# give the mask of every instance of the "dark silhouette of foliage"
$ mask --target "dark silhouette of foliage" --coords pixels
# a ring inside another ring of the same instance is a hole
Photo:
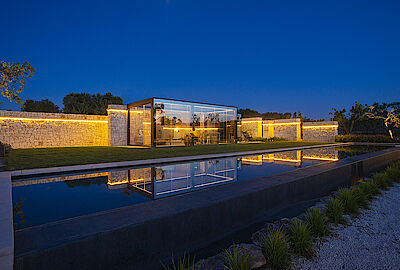
[[[103,95],[99,94],[92,95],[88,93],[71,93],[65,96],[63,100],[64,107],[63,110],[64,113],[87,114],[93,114],[106,115],[108,111],[106,111],[109,104],[123,104],[122,97],[114,96],[109,92]]]
[[[31,99],[27,99],[21,107],[21,110],[29,112],[39,112],[56,113],[60,112],[60,108],[51,101],[47,99],[42,100],[40,101],[36,101]]]
[[[35,70],[27,60],[22,64],[18,63],[8,63],[0,60],[0,91],[3,96],[9,99],[10,102],[14,101],[20,104],[22,103],[21,97],[19,95],[23,90],[26,84],[27,79],[32,79]]]

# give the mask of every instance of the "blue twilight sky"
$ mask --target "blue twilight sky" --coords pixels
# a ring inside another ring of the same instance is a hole
[[[0,4],[2,27],[0,38],[0,61],[28,61],[38,70],[23,92],[23,99],[50,99],[62,107],[62,99],[67,93],[84,91],[92,93],[109,91],[122,97],[126,103],[155,96],[247,107],[263,111],[293,112],[299,110],[306,116],[317,118],[328,118],[331,107],[348,107],[355,101],[366,103],[400,100],[400,1],[377,0],[373,1],[273,1],[263,0],[231,1],[204,0],[79,1],[4,1]],[[20,108],[2,99],[1,109],[15,109]]]

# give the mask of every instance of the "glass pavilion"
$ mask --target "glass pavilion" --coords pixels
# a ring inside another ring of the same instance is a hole
[[[183,101],[178,100],[155,98],[148,99],[128,104],[128,141],[130,145],[149,146],[177,146],[182,145],[205,144],[234,143],[236,139],[237,129],[237,108],[235,107]]]

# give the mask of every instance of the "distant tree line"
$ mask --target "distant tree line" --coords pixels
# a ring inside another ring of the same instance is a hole
[[[123,104],[122,98],[118,96],[114,96],[108,92],[106,94],[102,95],[98,93],[92,95],[88,93],[71,93],[66,95],[63,99],[63,106],[62,110],[55,104],[51,101],[47,99],[42,100],[38,101],[30,99],[26,100],[20,108],[24,111],[33,112],[64,113],[78,114],[99,115],[106,115],[108,111],[106,111],[109,104]]]
[[[302,115],[300,111],[292,113],[288,112],[283,113],[275,112],[269,112],[261,113],[255,110],[254,110],[248,108],[244,109],[239,109],[237,114],[241,114],[242,118],[259,117],[260,117],[264,120],[286,119],[296,118],[300,118],[304,121],[324,121],[324,119],[320,119],[316,120],[310,118],[304,117]]]
[[[384,103],[378,103],[376,102],[371,105],[355,102],[347,113],[346,109],[339,109],[333,108],[331,113],[332,117],[331,120],[338,121],[339,125],[339,134],[364,134],[377,135],[381,134],[390,135],[392,138],[400,136],[400,102]]]

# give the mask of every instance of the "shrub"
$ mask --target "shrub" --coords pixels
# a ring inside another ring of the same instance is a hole
[[[354,214],[359,212],[358,209],[357,199],[356,196],[352,190],[348,188],[342,188],[338,190],[338,195],[337,197],[343,206],[344,212],[344,213],[349,214]]]
[[[365,193],[365,191],[361,189],[360,188],[360,187],[355,188],[357,189],[353,189],[353,193],[357,201],[357,204],[361,207],[367,209],[368,209],[368,203],[369,195]]]
[[[349,134],[347,135],[338,135],[335,137],[335,141],[338,142],[361,142],[382,143],[393,143],[400,142],[400,138],[396,138],[392,139],[390,136],[384,135],[365,135]]]
[[[388,178],[388,181],[400,182],[400,162],[398,162],[391,165],[391,166],[386,169],[385,173]]]
[[[164,270],[198,270],[199,268],[199,267],[195,265],[195,258],[191,259],[190,258],[188,255],[187,257],[185,253],[184,256],[179,258],[176,260],[175,260],[172,255],[172,259],[171,266],[165,266],[163,263],[163,266]]]
[[[223,257],[225,262],[223,266],[224,266],[225,269],[230,270],[248,270],[252,269],[253,261],[252,255],[247,252],[244,252],[241,248],[234,243],[231,249],[229,250],[225,250],[223,253]]]
[[[286,233],[284,232],[282,228],[274,229],[269,231],[262,241],[262,245],[264,253],[266,257],[267,263],[271,268],[276,269],[288,269],[291,264],[291,259],[289,251],[289,246],[288,237]]]
[[[369,195],[368,197],[369,199],[373,199],[375,195],[380,194],[379,188],[377,183],[376,182],[372,180],[368,180],[360,184],[360,189],[364,190],[365,193]]]
[[[286,141],[286,139],[279,137],[261,138],[263,137],[253,137],[248,139],[250,140],[248,141],[254,141],[267,142],[282,141]]]
[[[338,198],[331,198],[327,201],[326,214],[330,222],[337,224],[339,223],[344,224],[345,222],[344,218],[343,217],[344,209],[343,205]]]
[[[12,149],[12,148],[10,144],[0,142],[0,151],[3,151],[2,149],[4,149],[4,151],[5,154],[9,153]],[[0,153],[0,157],[2,154],[3,153]]]
[[[374,182],[377,184],[378,188],[385,190],[387,190],[390,185],[391,187],[392,183],[392,178],[388,176],[388,171],[387,169],[385,173],[379,173],[374,175],[373,178]]]
[[[312,247],[312,243],[311,234],[307,224],[300,222],[295,221],[291,226],[290,229],[290,241],[291,249],[292,249],[294,253],[304,256],[308,258],[312,257],[314,253]]]
[[[306,222],[313,236],[320,237],[324,236],[328,233],[329,227],[326,217],[319,208],[313,208],[309,210],[308,210],[306,214]]]

